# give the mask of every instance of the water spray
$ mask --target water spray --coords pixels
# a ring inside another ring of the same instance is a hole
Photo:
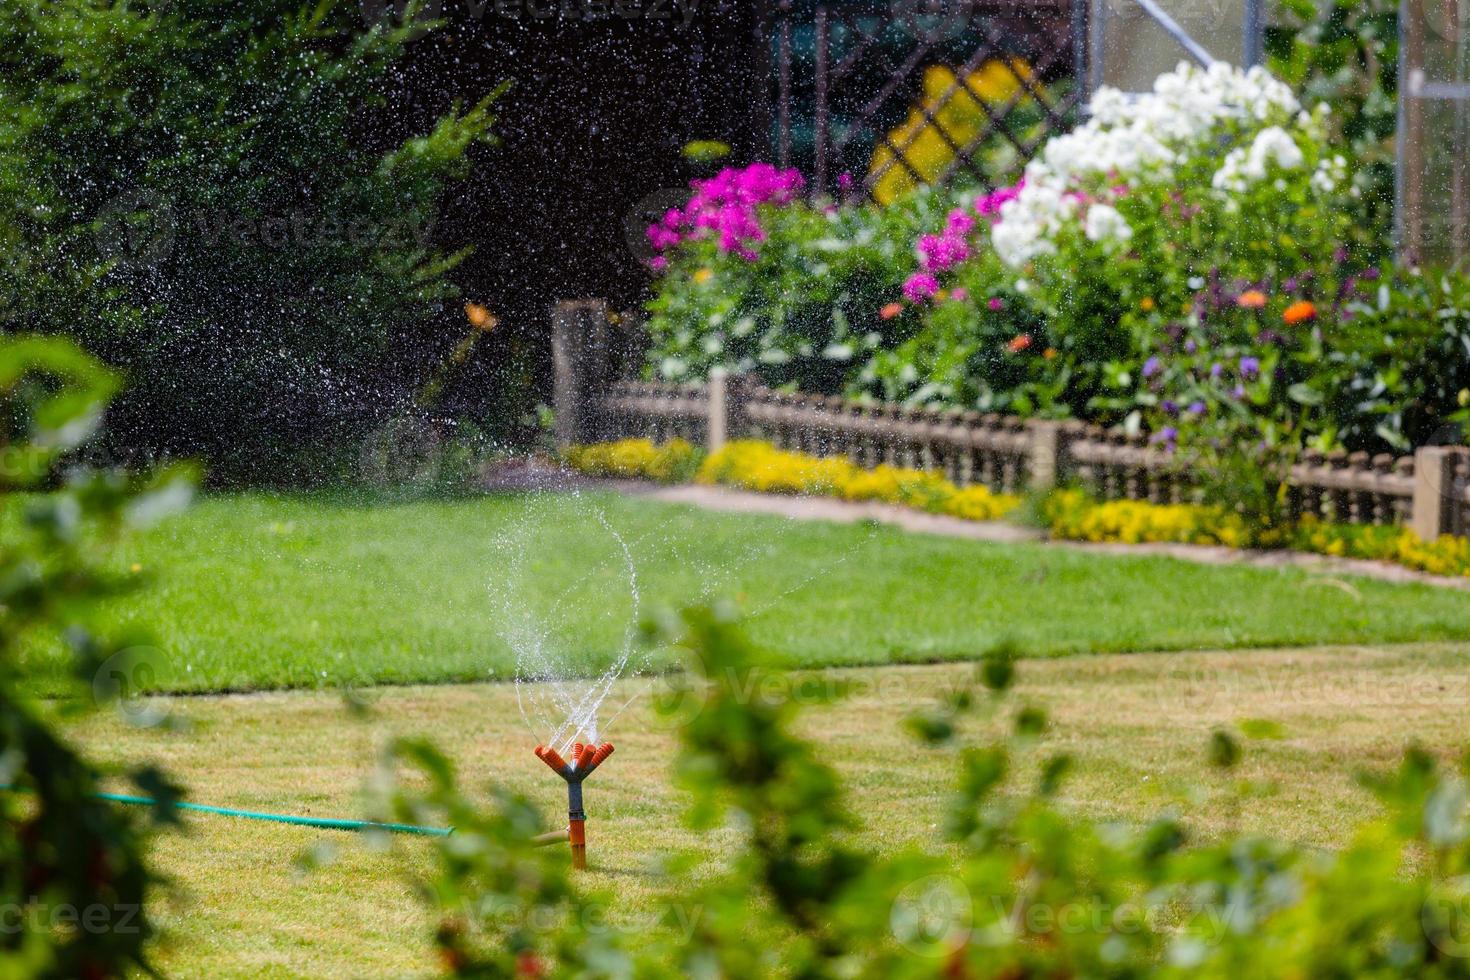
[[[570,842],[574,869],[586,869],[585,814],[582,801],[582,783],[615,750],[611,743],[605,742],[598,746],[578,742],[573,745],[570,762],[566,761],[552,748],[542,745],[536,746],[535,755],[566,781],[568,789],[568,819],[567,838]],[[546,836],[559,838],[559,833]]]

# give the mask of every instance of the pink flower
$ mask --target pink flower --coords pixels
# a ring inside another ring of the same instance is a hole
[[[1016,198],[1025,186],[1024,175],[1016,184],[1009,187],[1000,188],[977,200],[974,205],[974,209],[978,215],[995,218],[999,215],[1002,205]]]
[[[661,255],[655,257],[650,260],[649,265],[652,270],[656,272],[662,272],[666,270],[668,262],[666,257]]]
[[[968,291],[963,287],[955,287],[950,292],[950,298],[955,301],[963,301],[968,299]]]
[[[946,233],[942,235],[928,234],[920,237],[917,248],[920,256],[922,270],[928,272],[943,272],[969,257],[970,249],[964,238]]]
[[[939,283],[933,275],[926,272],[917,272],[910,276],[903,286],[903,292],[906,299],[913,303],[918,303],[933,297],[939,291]]]
[[[988,301],[988,308],[992,311],[999,312],[1005,308],[1005,302],[999,297],[991,297]]]
[[[952,236],[963,236],[969,234],[973,228],[975,222],[974,217],[962,209],[954,209],[947,215],[945,234]]]
[[[792,203],[800,193],[804,183],[799,171],[793,169],[781,170],[769,164],[757,162],[742,169],[726,168],[711,179],[691,181],[692,195],[684,209],[670,209],[660,223],[647,229],[649,239],[655,250],[664,251],[677,245],[686,237],[705,232],[714,232],[720,251],[735,253],[748,260],[757,258],[752,245],[763,242],[766,236],[759,223],[757,207],[770,204],[780,206]]]

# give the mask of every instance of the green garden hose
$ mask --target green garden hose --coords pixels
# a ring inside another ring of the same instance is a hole
[[[454,829],[357,820],[297,816],[219,807],[178,801],[174,806],[182,810],[323,829],[361,831],[372,831],[442,837],[450,835]],[[110,793],[94,793],[94,798],[131,805],[158,806],[158,801],[149,797]],[[11,790],[7,785],[0,790]]]

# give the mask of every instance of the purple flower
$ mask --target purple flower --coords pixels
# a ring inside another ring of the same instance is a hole
[[[1186,352],[1190,354],[1196,353],[1198,349],[1198,345],[1194,340],[1190,339],[1185,342],[1184,347]]]
[[[904,295],[911,303],[918,303],[934,296],[939,290],[938,280],[931,274],[924,272],[919,272],[912,275],[902,286]]]
[[[1157,374],[1161,368],[1161,362],[1159,358],[1154,355],[1147,359],[1142,367],[1142,377],[1149,378]]]
[[[1246,379],[1250,379],[1259,375],[1260,369],[1260,361],[1257,357],[1251,356],[1246,356],[1241,358],[1239,365],[1239,370],[1242,377]]]
[[[1177,404],[1173,400],[1166,399],[1161,402],[1161,407],[1165,413],[1172,415],[1177,414],[1178,408]]]
[[[650,260],[649,264],[651,269],[656,272],[662,272],[667,268],[668,262],[667,258],[660,255]]]
[[[1189,405],[1187,410],[1190,414],[1201,415],[1205,413],[1207,405],[1201,400],[1195,400]]]
[[[1219,379],[1223,372],[1223,366],[1217,362],[1217,363],[1212,364],[1210,371],[1210,377],[1213,379]]]
[[[1232,389],[1232,396],[1238,399],[1244,397],[1245,393],[1245,389],[1242,385],[1238,384]]]
[[[853,185],[853,180],[852,175],[848,172],[842,172],[838,177],[837,181],[839,189],[844,192],[849,191]]]

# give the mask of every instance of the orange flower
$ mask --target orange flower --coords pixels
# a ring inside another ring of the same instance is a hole
[[[1246,309],[1262,309],[1267,303],[1267,297],[1264,292],[1257,290],[1248,290],[1239,295],[1236,301],[1237,306]]]
[[[693,273],[692,278],[695,283],[699,284],[703,284],[709,281],[713,276],[713,270],[708,267],[701,267]]]
[[[1023,333],[1012,338],[1007,345],[1008,350],[1012,353],[1018,353],[1025,350],[1031,346],[1032,342],[1031,335]]]
[[[902,303],[897,302],[892,302],[883,306],[879,311],[880,318],[884,320],[890,320],[898,316],[902,313],[904,308]]]
[[[1295,325],[1315,318],[1317,314],[1314,304],[1306,300],[1300,300],[1288,306],[1282,313],[1284,322],[1289,325]]]
[[[1052,347],[1048,347],[1044,350],[1042,355],[1044,359],[1049,360],[1054,359],[1058,354],[1057,348]]]
[[[465,314],[470,324],[476,329],[487,332],[493,329],[498,321],[496,317],[486,306],[466,301],[464,308]]]
[[[1139,305],[1141,310],[1144,312],[1149,312],[1153,310],[1156,304],[1154,299],[1151,297],[1146,297],[1141,300]]]

